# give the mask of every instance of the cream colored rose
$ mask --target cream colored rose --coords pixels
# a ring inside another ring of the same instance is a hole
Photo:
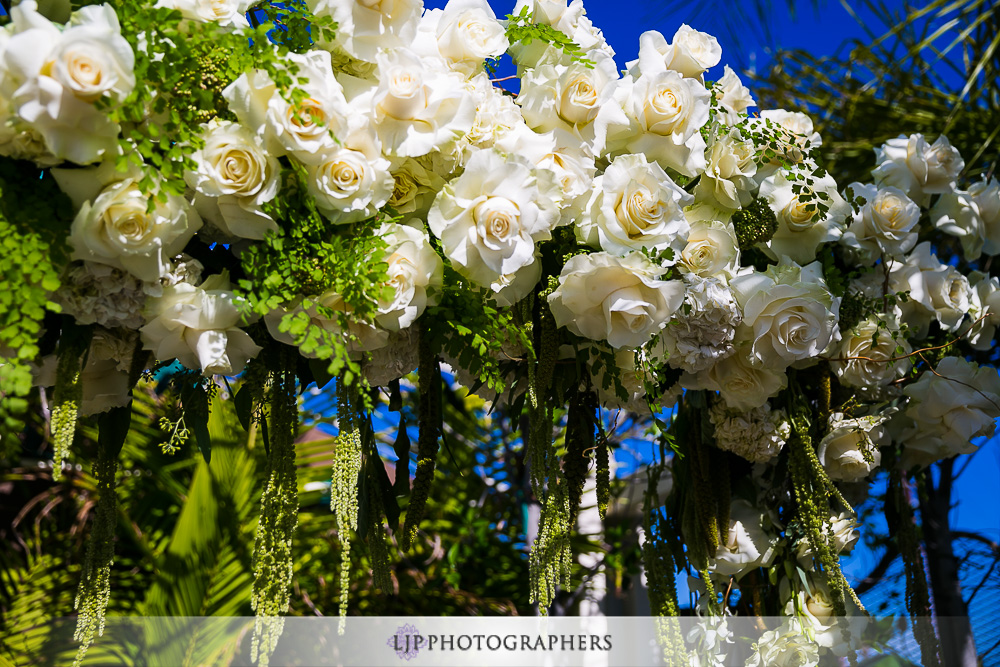
[[[390,171],[390,163],[380,153],[372,137],[366,132],[360,132],[345,139],[339,148],[329,150],[317,157],[314,163],[306,165],[308,190],[315,199],[317,208],[337,224],[351,223],[373,216],[389,199],[394,191],[395,182]]]
[[[261,350],[239,326],[244,322],[238,302],[231,290],[228,273],[209,276],[199,287],[185,282],[163,288],[162,296],[148,300],[149,323],[140,329],[144,349],[152,350],[158,360],[176,359],[188,368],[201,370],[206,377],[216,374],[236,375],[241,372],[249,359],[255,357]]]
[[[744,574],[759,567],[768,567],[776,554],[775,546],[777,539],[766,532],[764,527],[765,517],[764,513],[753,507],[748,501],[738,500],[732,503],[730,512],[729,529],[724,542],[719,547],[713,558],[709,562],[709,570],[722,576],[739,578]]]
[[[183,198],[169,194],[164,202],[155,201],[152,211],[148,210],[149,196],[141,190],[136,179],[128,178],[109,185],[92,200],[83,204],[71,226],[70,243],[73,248],[73,258],[105,264],[125,270],[147,282],[156,282],[164,271],[170,258],[179,254],[202,225],[201,217]]]
[[[985,240],[983,250],[986,254],[993,255],[1000,254],[1000,182],[995,178],[985,179],[973,183],[967,191],[976,205],[985,228]]]
[[[701,176],[694,192],[699,202],[716,205],[725,209],[738,209],[752,202],[756,184],[752,178],[756,172],[755,154],[756,149],[752,141],[744,139],[740,130],[734,128],[727,133],[715,138],[707,153],[707,165],[705,171]]]
[[[375,62],[379,49],[394,49],[410,45],[416,33],[423,7],[422,0],[308,0],[309,8],[315,16],[330,17],[336,22],[336,33],[333,45],[321,42],[317,46],[340,48],[352,57],[362,61]]]
[[[823,524],[823,534],[828,544],[835,554],[850,553],[860,538],[860,533],[858,529],[861,525],[851,513],[843,512],[838,515],[830,517],[829,521]],[[808,537],[802,537],[796,545],[796,552],[800,563],[805,567],[810,567],[815,551]]]
[[[386,203],[401,214],[411,214],[422,217],[430,207],[436,194],[445,185],[445,179],[424,161],[411,158],[398,158],[393,160],[390,170],[394,180],[393,192]]]
[[[629,63],[629,69],[636,65],[644,73],[655,73],[667,70],[679,72],[682,76],[700,79],[705,71],[718,64],[721,59],[721,49],[715,37],[693,29],[686,24],[682,24],[673,36],[672,42],[668,44],[662,34],[656,31],[645,31],[640,37],[639,59],[634,63]]]
[[[440,297],[437,291],[441,288],[443,277],[443,264],[431,245],[428,237],[419,221],[413,220],[419,227],[388,223],[379,228],[378,235],[386,243],[385,260],[387,268],[389,293],[379,299],[377,323],[387,330],[396,331],[410,326],[423,312],[428,305],[435,305]]]
[[[796,361],[813,358],[827,347],[836,332],[840,299],[834,299],[825,282],[819,262],[801,268],[785,257],[780,264],[769,266],[766,272],[743,275],[733,279],[730,285],[743,313],[743,321],[737,333],[738,339],[750,342],[753,363],[780,370]]]
[[[690,272],[705,278],[712,277],[732,277],[739,264],[739,249],[732,224],[716,220],[695,220],[691,225],[686,244],[680,255],[679,266],[682,271]]]
[[[992,348],[997,328],[1000,324],[1000,278],[974,274],[977,281],[972,287],[970,297],[969,317],[971,321],[969,328],[966,334],[969,344],[975,349],[986,352]]]
[[[817,449],[817,456],[830,478],[836,481],[854,482],[865,478],[881,463],[881,453],[879,448],[889,443],[888,433],[883,424],[896,410],[892,408],[878,415],[851,419],[845,419],[843,414],[837,413],[831,416],[829,433],[823,438]]]
[[[956,191],[941,194],[929,213],[931,222],[938,229],[959,239],[962,246],[964,258],[972,262],[981,256],[986,239],[986,225],[975,199],[970,192]]]
[[[485,59],[498,57],[504,53],[509,45],[504,28],[497,19],[493,11],[485,0],[450,0],[437,19],[436,36],[438,52],[457,70],[469,74],[482,67],[482,63]]]
[[[830,366],[843,384],[857,388],[863,392],[875,392],[899,378],[904,376],[912,365],[912,361],[906,357],[911,350],[909,343],[898,332],[894,319],[883,315],[866,319],[850,330],[843,332],[843,338]],[[889,328],[880,325],[880,321],[889,320]]]
[[[944,358],[933,371],[925,371],[916,383],[908,386],[904,391],[910,400],[905,413],[913,422],[913,426],[901,439],[904,445],[904,464],[908,467],[915,465],[925,466],[935,461],[962,453],[971,453],[977,449],[971,442],[974,437],[994,435],[995,421],[1000,415],[1000,378],[995,368],[980,366],[961,358],[950,356]]]
[[[767,246],[767,253],[775,259],[786,256],[803,265],[814,260],[820,244],[839,240],[846,227],[846,220],[853,210],[838,192],[836,182],[828,174],[820,178],[814,178],[810,185],[804,186],[796,181],[788,180],[786,171],[778,171],[763,181],[760,187],[759,196],[766,200],[775,214],[778,227]],[[828,209],[824,212],[819,209],[821,204]],[[797,193],[796,186],[802,187]]]
[[[643,74],[636,79],[627,78],[616,88],[615,102],[624,112],[628,124],[608,126],[607,147],[611,153],[643,153],[650,159],[688,176],[693,176],[705,170],[705,142],[699,130],[708,120],[710,94],[699,81],[683,77],[677,72],[666,70],[656,74]]]
[[[740,120],[741,115],[746,114],[747,107],[756,106],[756,102],[752,97],[749,89],[742,82],[734,71],[727,64],[724,68],[724,75],[715,83],[716,98],[721,106],[724,115],[722,119],[726,124],[733,125],[737,124]]]
[[[155,6],[179,11],[184,18],[205,23],[217,23],[222,26],[229,26],[235,28],[249,28],[249,23],[245,15],[251,3],[246,0],[158,0]]]
[[[787,377],[782,369],[776,370],[766,366],[756,366],[751,363],[749,346],[743,345],[732,354],[718,361],[708,369],[695,374],[685,374],[681,379],[682,386],[687,389],[705,389],[719,392],[720,396],[727,406],[733,410],[746,412],[760,407],[787,385]]]
[[[444,187],[435,200],[428,215],[428,227],[441,241],[444,252],[459,272],[485,288],[501,278],[535,262],[535,243],[551,237],[551,230],[558,221],[559,214],[555,201],[559,195],[558,186],[545,176],[546,172],[537,172],[530,163],[514,155],[505,157],[492,150],[483,150],[472,156],[463,174]]]
[[[645,248],[661,250],[672,248],[676,257],[684,246],[689,227],[683,210],[694,198],[672,181],[658,164],[648,162],[644,154],[619,156],[594,183],[594,192],[577,233],[589,243],[598,245],[607,252],[622,255]]]
[[[559,278],[559,287],[547,298],[557,326],[564,326],[575,334],[594,340],[605,340],[614,348],[641,346],[663,327],[683,301],[685,288],[683,282],[658,280],[663,271],[638,251],[621,258],[602,252],[575,256],[565,264]]]
[[[844,245],[858,250],[862,260],[871,264],[881,255],[892,257],[901,257],[915,246],[918,236],[915,230],[920,220],[920,208],[902,191],[891,186],[880,188],[853,182],[848,188],[848,195],[866,200],[860,210],[854,214],[841,240]]]
[[[907,193],[910,198],[919,203],[927,204],[932,194],[945,194],[955,189],[956,181],[964,166],[964,161],[958,152],[943,135],[930,145],[921,134],[914,134],[908,137],[902,135],[886,142],[883,146],[875,149],[877,166],[872,172],[877,184],[894,186]]]
[[[765,632],[755,645],[756,651],[746,663],[744,667],[816,667],[820,664],[819,645],[812,639],[801,631],[801,622],[790,620],[783,623],[779,628]]]
[[[379,85],[371,94],[378,136],[386,154],[401,157],[417,157],[449,146],[471,129],[476,113],[474,96],[466,89],[464,78],[455,73],[436,68],[432,62],[404,49],[378,54],[380,76]]]
[[[215,120],[203,126],[204,146],[190,155],[197,165],[197,170],[185,172],[185,180],[198,194],[195,198],[195,206],[202,217],[214,223],[227,233],[243,238],[262,239],[267,231],[277,230],[277,224],[261,210],[261,205],[274,198],[278,191],[280,167],[276,158],[266,153],[256,136],[248,129],[236,123]]]
[[[916,338],[923,338],[927,333],[930,322],[936,318],[944,330],[953,331],[959,328],[969,308],[970,289],[967,277],[954,267],[944,264],[932,253],[930,243],[926,242],[917,245],[903,264],[893,263],[889,277],[889,287],[895,292],[909,291],[909,297],[901,306],[903,321],[910,326]]]

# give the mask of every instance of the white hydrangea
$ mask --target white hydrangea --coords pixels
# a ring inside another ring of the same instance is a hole
[[[392,381],[402,378],[417,368],[418,364],[418,341],[419,335],[414,327],[409,327],[398,331],[390,332],[385,345],[369,352],[362,363],[362,371],[369,384],[374,387],[385,387]]]
[[[685,278],[686,286],[684,303],[661,334],[661,344],[671,366],[693,373],[704,370],[733,353],[736,330],[742,319],[740,309],[730,289],[717,278],[702,278],[694,274],[687,274]]]
[[[81,324],[97,324],[108,328],[121,327],[136,329],[144,323],[142,311],[147,297],[148,285],[126,271],[103,264],[88,262],[72,263],[61,279],[61,286],[52,299],[60,305],[65,313],[72,316]]]
[[[791,426],[784,409],[772,410],[769,403],[747,411],[738,411],[730,409],[721,401],[716,401],[710,410],[709,417],[715,429],[715,445],[719,448],[733,453],[753,463],[764,463],[771,460],[777,456],[791,435]]]

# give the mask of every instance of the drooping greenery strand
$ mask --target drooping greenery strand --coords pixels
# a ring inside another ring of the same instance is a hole
[[[83,388],[80,379],[84,357],[90,342],[91,329],[74,326],[64,332],[58,348],[58,358],[51,419],[51,427],[53,450],[53,461],[52,478],[57,481],[61,479],[63,463],[68,454],[75,434],[80,403],[83,393]]]
[[[425,506],[433,480],[439,446],[440,388],[440,372],[437,357],[433,348],[428,328],[425,323],[420,330],[418,366],[418,383],[419,401],[417,466],[401,538],[401,546],[404,551],[408,549],[415,538],[425,510]]]
[[[372,519],[369,523],[366,541],[368,545],[374,584],[383,594],[391,594],[393,590],[392,576],[390,570],[391,566],[385,525],[383,521],[384,511],[380,490],[376,480],[369,479],[368,488],[369,505],[372,513]],[[346,589],[345,582],[341,582],[342,590]],[[374,464],[382,466],[381,459]]]
[[[596,487],[597,503],[600,516],[602,520],[606,518],[606,514],[609,506],[611,494],[610,483],[610,452],[607,438],[603,436],[599,439],[596,445]]]
[[[346,617],[349,591],[350,557],[352,531],[358,530],[358,478],[362,463],[362,446],[359,421],[356,386],[347,384],[342,376],[338,380],[338,421],[340,432],[335,442],[331,488],[330,508],[336,518],[338,537],[341,546],[340,591],[339,613],[342,618]]]
[[[529,555],[530,601],[538,604],[539,612],[547,616],[548,610],[555,598],[557,586],[568,587],[573,559],[570,547],[570,539],[572,526],[570,522],[570,505],[567,479],[554,478],[547,489],[539,520],[538,534]]]
[[[577,391],[572,394],[569,405],[565,430],[565,445],[566,453],[563,462],[563,470],[568,486],[570,513],[570,525],[575,524],[581,499],[589,470],[590,454],[594,447],[594,428],[591,415],[591,400],[589,394]]]
[[[105,447],[99,447],[98,457],[93,466],[93,473],[97,483],[98,500],[95,512],[93,527],[89,538],[78,591],[73,606],[78,612],[77,624],[73,639],[80,643],[73,667],[80,665],[95,637],[103,635],[105,624],[105,613],[110,597],[110,575],[114,557],[114,535],[117,516],[116,475],[118,465],[117,456]]]
[[[283,615],[288,608],[293,567],[292,541],[297,523],[298,501],[294,445],[297,429],[297,397],[294,372],[296,352],[291,348],[283,346],[277,350],[271,350],[270,397],[270,446],[267,465],[267,477],[264,487],[252,562],[254,576],[251,605],[256,614],[254,634],[251,646],[251,658],[263,667],[267,667],[283,628]]]
[[[550,474],[554,455],[551,451],[552,447],[553,402],[548,399],[558,353],[558,338],[555,323],[545,298],[555,287],[554,281],[550,281],[550,285],[539,293],[537,299],[529,297],[522,301],[522,321],[530,341],[528,365],[528,410],[530,427],[527,440],[527,455],[530,481],[535,495],[541,499],[545,493],[545,483]],[[543,501],[543,513],[546,505]]]

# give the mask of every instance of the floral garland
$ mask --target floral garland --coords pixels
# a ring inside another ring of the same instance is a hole
[[[957,189],[964,162],[945,137],[900,136],[877,150],[872,183],[839,186],[816,160],[820,139],[807,115],[780,110],[747,113],[756,102],[730,67],[712,79],[722,54],[716,39],[684,25],[668,40],[657,31],[642,34],[638,59],[619,72],[611,49],[578,0],[521,0],[502,21],[484,0],[451,0],[443,10],[425,10],[420,1],[311,0],[296,12],[306,31],[249,26],[246,3],[161,0],[153,7],[128,0],[47,16],[24,0],[0,33],[0,231],[3,274],[12,287],[2,301],[0,407],[8,454],[34,387],[51,388],[51,432],[57,463],[70,454],[77,418],[101,414],[102,444],[101,517],[114,507],[114,439],[126,437],[132,392],[142,378],[169,376],[175,409],[162,422],[171,452],[190,437],[210,457],[207,415],[227,377],[242,376],[234,401],[242,422],[269,442],[269,467],[254,558],[255,653],[265,665],[287,608],[297,504],[293,450],[296,394],[336,377],[341,409],[331,501],[346,553],[358,521],[358,482],[375,462],[368,387],[390,387],[416,369],[420,406],[416,477],[399,542],[405,548],[417,534],[437,455],[443,363],[462,383],[531,424],[524,436],[533,490],[544,510],[531,558],[532,597],[544,613],[570,574],[570,540],[585,479],[594,457],[602,515],[609,503],[609,451],[600,409],[622,408],[655,418],[662,456],[650,468],[643,551],[655,614],[678,614],[674,575],[689,566],[700,574],[699,614],[721,615],[720,591],[740,586],[752,614],[786,614],[799,622],[760,641],[757,661],[815,635],[821,650],[847,656],[858,637],[832,617],[863,612],[838,563],[859,537],[850,502],[878,466],[891,468],[896,492],[907,472],[973,448],[971,438],[991,434],[1000,409],[1000,376],[961,355],[990,348],[1000,321],[1000,280],[963,272],[936,256],[938,246],[956,237],[967,261],[1000,252],[1000,186],[994,178]],[[106,520],[93,534],[80,595],[83,650],[102,628],[112,536]],[[364,490],[378,516],[364,528],[387,551],[380,532],[397,500],[374,479]],[[913,576],[912,614],[928,613],[922,572]],[[495,77],[503,54],[513,57],[517,77]],[[675,479],[669,499],[655,493],[662,475]],[[911,564],[920,560],[912,539],[899,541]],[[516,95],[500,85],[519,78]],[[669,425],[659,415],[677,404]]]

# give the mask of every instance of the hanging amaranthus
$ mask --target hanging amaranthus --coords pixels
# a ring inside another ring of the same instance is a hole
[[[69,452],[75,433],[79,408],[83,390],[80,378],[86,352],[89,346],[91,337],[91,329],[75,326],[65,329],[58,348],[58,360],[51,415],[51,429],[53,445],[53,461],[52,478],[57,481],[61,479],[63,463]]]
[[[538,604],[541,615],[546,615],[549,607],[554,600],[557,586],[569,587],[572,562],[570,543],[572,525],[570,521],[570,508],[567,479],[552,479],[550,483],[540,515],[538,534],[529,555],[529,570],[531,594],[530,601]]]
[[[107,446],[99,446],[98,458],[93,467],[93,473],[97,483],[98,500],[92,530],[89,538],[78,591],[73,606],[78,612],[77,626],[74,635],[74,640],[80,643],[74,665],[79,665],[96,636],[102,636],[105,625],[105,614],[110,596],[110,574],[114,556],[114,537],[117,514],[116,480],[117,456]]]
[[[283,628],[282,614],[286,612],[289,604],[291,579],[293,574],[292,541],[297,522],[298,501],[294,443],[297,431],[297,397],[294,372],[296,351],[284,347],[275,353],[270,375],[270,447],[268,456],[267,475],[261,503],[261,510],[252,560],[254,577],[251,602],[256,615],[254,634],[251,647],[251,659],[266,667],[275,648]]]
[[[350,557],[352,531],[357,531],[359,503],[357,490],[358,478],[362,462],[362,445],[359,424],[358,406],[356,401],[357,389],[353,386],[347,387],[342,375],[338,382],[338,421],[340,432],[335,442],[330,507],[335,516],[341,549],[340,588],[339,611],[341,618],[346,617],[349,591]]]
[[[403,550],[407,550],[415,537],[424,513],[435,471],[440,423],[440,370],[426,324],[420,331],[418,371],[418,384],[419,400],[417,464],[412,491],[407,510],[405,522],[400,541]]]

